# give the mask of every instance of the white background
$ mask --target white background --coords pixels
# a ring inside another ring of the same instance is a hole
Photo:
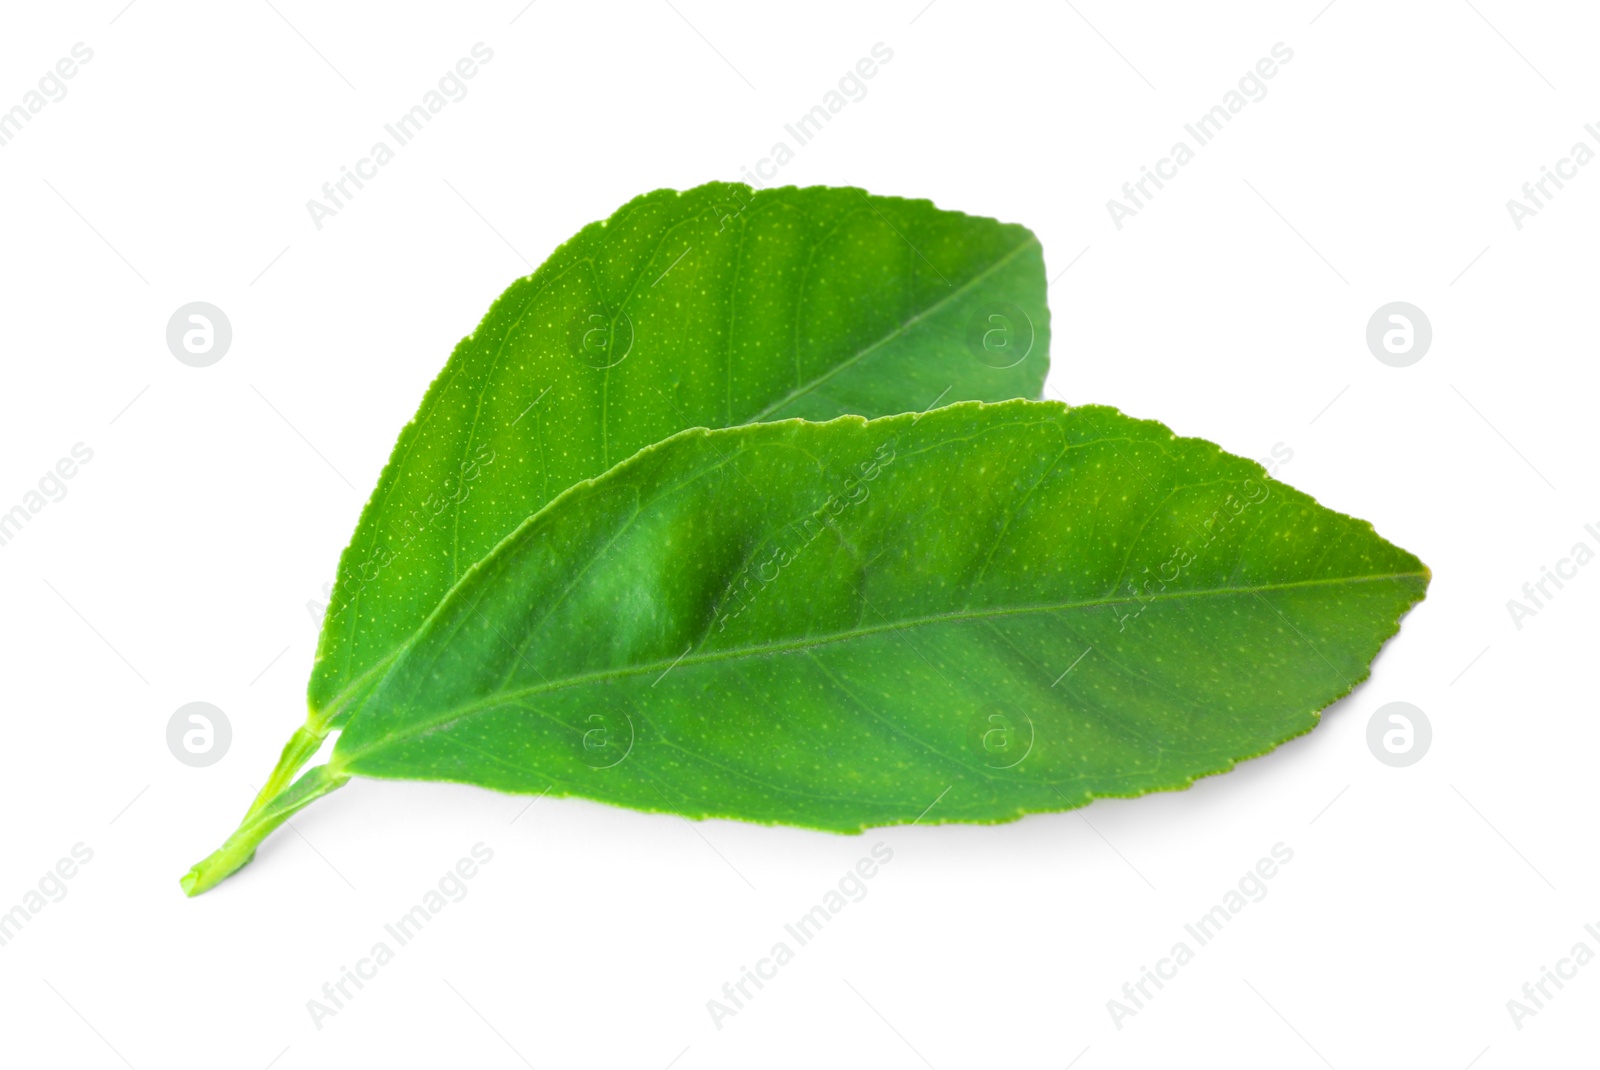
[[[582,4],[561,0],[382,6],[103,0],[77,5],[9,5],[0,45],[0,106],[11,106],[80,40],[95,57],[0,153],[4,382],[0,397],[0,510],[10,508],[78,441],[95,457],[0,555],[5,719],[0,911],[11,907],[79,841],[94,857],[0,955],[0,1048],[8,1065],[153,1068],[394,1066],[737,1067],[1566,1066],[1593,1061],[1600,964],[1587,966],[1519,1030],[1505,1005],[1600,923],[1594,832],[1596,565],[1516,628],[1505,604],[1600,523],[1594,475],[1596,165],[1517,229],[1505,204],[1600,121],[1592,9],[1486,1],[1182,4],[902,2]],[[1052,281],[1054,396],[1112,404],[1253,457],[1291,448],[1280,476],[1422,556],[1435,581],[1365,683],[1310,735],[1191,790],[988,827],[904,827],[856,838],[676,818],[431,784],[357,782],[306,812],[216,893],[185,901],[176,879],[229,832],[301,714],[316,632],[311,613],[393,441],[443,360],[500,291],[572,233],[643,191],[739,177],[880,40],[895,57],[781,174],[779,183],[850,184],[1029,225],[1041,236]],[[879,840],[895,852],[869,890],[719,1031],[706,1005]],[[304,208],[480,40],[495,54],[454,103],[319,232]],[[440,917],[318,1030],[306,1004],[480,840],[495,856]],[[1119,1030],[1107,1004],[1279,841],[1295,852],[1268,890]],[[1294,54],[1254,102],[1119,231],[1105,206],[1279,42]],[[233,348],[213,368],[184,367],[166,349],[167,317],[195,299],[216,303],[233,322]],[[1436,333],[1425,359],[1401,370],[1377,362],[1363,338],[1372,311],[1395,299],[1421,306]],[[1433,723],[1432,750],[1409,769],[1381,765],[1365,743],[1368,717],[1390,700],[1416,703]],[[235,735],[221,763],[194,770],[167,752],[167,719],[195,699],[222,707]]]

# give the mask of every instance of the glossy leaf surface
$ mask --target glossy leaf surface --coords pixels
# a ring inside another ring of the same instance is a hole
[[[590,225],[499,298],[474,333],[461,342],[402,434],[339,564],[309,689],[311,737],[336,726],[456,581],[512,530],[568,487],[683,429],[799,417],[823,421],[849,412],[874,417],[958,401],[1038,397],[1048,361],[1046,287],[1039,243],[1026,228],[939,210],[928,202],[869,196],[857,189],[789,188],[752,193],[747,186],[715,183],[682,193],[666,189],[635,199],[605,222]]]
[[[873,420],[783,423],[683,433],[566,492],[469,573],[370,692],[337,742],[329,773],[469,782],[504,791],[582,796],[634,808],[847,831],[898,822],[998,821],[1081,805],[1093,798],[1181,788],[1312,729],[1323,709],[1366,677],[1371,660],[1426,589],[1429,573],[1416,557],[1213,445],[1104,408],[1018,401]]]

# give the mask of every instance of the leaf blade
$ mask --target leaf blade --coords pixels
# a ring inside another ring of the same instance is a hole
[[[666,190],[635,199],[604,223],[592,224],[499,298],[476,331],[459,345],[402,434],[341,560],[308,693],[313,722],[321,729],[341,726],[351,705],[384,671],[396,651],[472,563],[566,487],[681,429],[796,416],[883,415],[942,401],[1037,396],[1049,358],[1042,255],[1026,228],[934,209],[928,202],[871,197],[856,189],[781,189],[751,194],[748,187],[715,183],[682,193]],[[999,301],[1027,320],[1028,349],[1015,364],[978,360],[968,342],[969,320]]]
[[[349,774],[469,781],[502,790],[574,794],[641,809],[848,830],[917,819],[936,795],[943,801],[929,820],[999,821],[1103,797],[1182,787],[1311,729],[1322,708],[1350,690],[1428,584],[1425,566],[1360,523],[1268,479],[1254,463],[1107,409],[1015,402],[874,421],[778,424],[681,435],[570,491],[526,524],[456,589],[344,731],[332,763]]]

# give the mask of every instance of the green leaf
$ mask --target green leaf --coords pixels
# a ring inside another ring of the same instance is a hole
[[[1182,788],[1312,729],[1321,711],[1367,676],[1371,660],[1426,589],[1430,574],[1416,557],[1214,445],[1105,408],[1016,401],[866,421],[794,422],[684,432],[569,490],[522,526],[467,575],[411,639],[347,724],[325,769],[329,784],[354,775],[467,782],[504,791],[580,796],[643,810],[794,825],[844,832],[900,822],[996,822],[1083,805],[1094,798]]]
[[[502,295],[473,334],[461,342],[400,437],[339,566],[309,686],[308,747],[343,721],[397,651],[466,571],[520,523],[570,486],[681,430],[788,418],[828,419],[847,413],[875,416],[921,410],[937,402],[1037,397],[1048,365],[1048,328],[1042,255],[1036,238],[1024,227],[937,210],[929,202],[873,197],[853,188],[787,188],[753,193],[747,186],[715,183],[681,193],[667,189],[636,198],[605,222],[590,225]],[[260,799],[284,786],[280,776]]]

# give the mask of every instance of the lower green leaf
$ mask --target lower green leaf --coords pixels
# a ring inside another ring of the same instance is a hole
[[[998,821],[1111,796],[1182,787],[1311,729],[1321,709],[1352,688],[1429,580],[1421,561],[1354,521],[1265,476],[1256,464],[1108,409],[1018,402],[958,405],[926,415],[682,434],[570,493],[507,540],[431,619],[337,743],[333,765],[352,774],[470,782],[508,791],[580,795],[635,808],[848,830],[915,819],[939,796],[929,821]]]
[[[960,404],[921,415],[686,431],[565,492],[475,566],[412,638],[340,735],[328,775],[447,780],[516,792],[579,796],[644,810],[846,831],[899,822],[990,822],[1187,785],[1311,730],[1325,706],[1352,690],[1430,580],[1423,563],[1357,521],[1267,477],[1258,464],[1108,408],[1021,401]]]

